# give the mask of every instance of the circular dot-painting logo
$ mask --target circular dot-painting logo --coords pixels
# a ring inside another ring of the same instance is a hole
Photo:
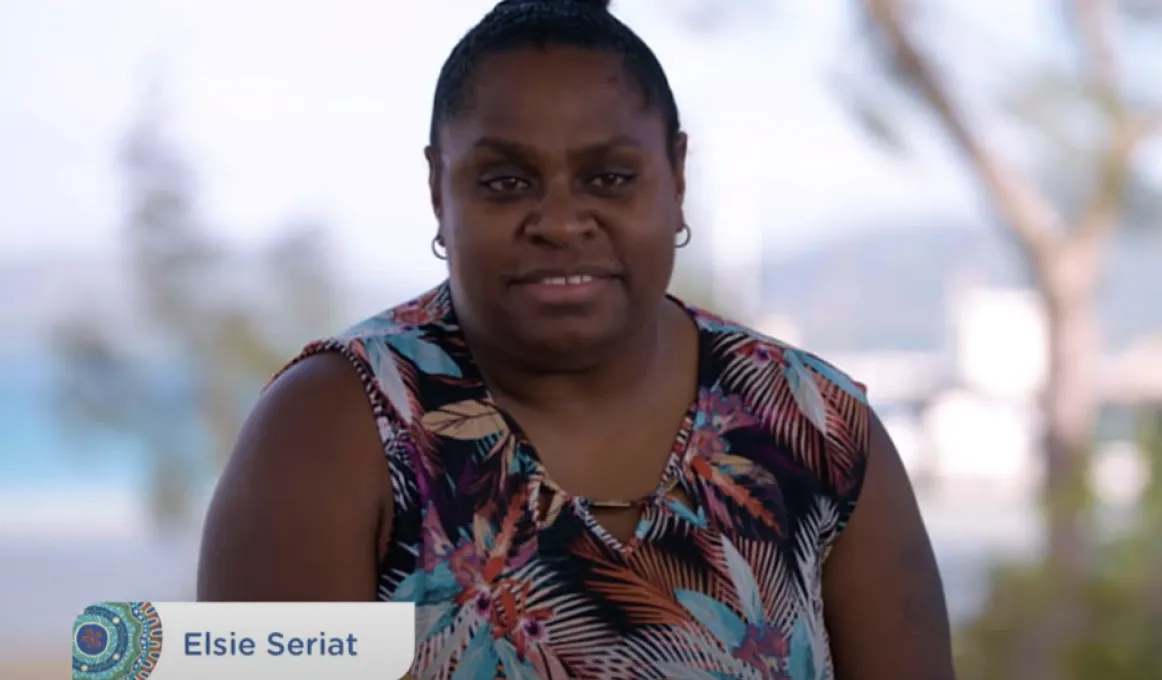
[[[88,607],[76,620],[73,630],[72,663],[74,680],[146,680],[156,667],[162,646],[162,631],[161,620],[155,607],[149,602],[98,603]]]

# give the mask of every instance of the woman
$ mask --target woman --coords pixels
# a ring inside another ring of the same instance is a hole
[[[505,0],[454,48],[437,82],[428,157],[432,206],[439,225],[432,249],[450,268],[447,284],[308,349],[272,383],[253,412],[222,477],[207,521],[199,577],[199,599],[245,601],[405,600],[420,603],[415,677],[645,678],[755,678],[873,680],[938,680],[952,677],[946,609],[932,551],[900,459],[858,385],[819,359],[666,296],[676,248],[691,237],[683,218],[686,141],[667,79],[651,50],[599,2]]]

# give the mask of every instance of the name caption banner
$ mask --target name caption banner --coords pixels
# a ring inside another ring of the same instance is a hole
[[[73,625],[73,680],[98,680],[112,677],[139,680],[201,680],[208,678],[267,677],[283,680],[315,680],[332,677],[350,680],[401,678],[407,675],[415,654],[415,606],[410,603],[231,603],[111,602],[89,605]]]

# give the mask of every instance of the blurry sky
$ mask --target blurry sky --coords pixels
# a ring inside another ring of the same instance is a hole
[[[485,0],[416,2],[221,0],[0,0],[0,229],[0,262],[16,257],[106,250],[113,247],[120,218],[115,153],[151,73],[164,75],[174,132],[200,173],[203,209],[214,228],[243,244],[262,239],[298,214],[319,215],[331,225],[348,276],[385,282],[434,278],[442,264],[426,256],[432,229],[421,153],[437,71],[455,40],[493,4]],[[731,189],[763,196],[750,210],[765,214],[771,240],[787,248],[825,237],[868,215],[962,211],[972,204],[972,190],[943,151],[907,163],[889,159],[869,146],[824,85],[825,67],[844,50],[850,2],[786,2],[726,27],[714,37],[694,35],[681,10],[698,0],[620,0],[614,9],[656,49],[672,80],[691,135],[694,176],[709,176],[701,205],[731,203]],[[1036,36],[1037,3],[1006,3],[1003,23],[988,17],[1000,0],[951,3],[998,35]]]
[[[163,78],[173,134],[200,175],[201,205],[208,222],[220,235],[242,245],[258,243],[298,216],[320,216],[330,225],[345,274],[359,284],[411,287],[440,276],[444,265],[428,255],[433,232],[422,156],[436,75],[451,46],[493,3],[489,0],[298,0],[0,0],[0,268],[18,258],[62,258],[113,251],[122,219],[116,153],[152,75]],[[713,240],[754,253],[753,233],[738,225],[761,220],[769,247],[792,249],[851,229],[916,224],[916,217],[931,217],[934,228],[981,209],[973,186],[932,127],[908,127],[916,153],[906,161],[880,154],[856,128],[826,86],[826,67],[838,57],[860,58],[849,46],[852,0],[768,0],[772,8],[721,27],[714,36],[696,34],[683,19],[682,9],[698,4],[745,5],[765,0],[614,0],[615,11],[654,47],[672,80],[691,140],[693,250]],[[63,476],[35,485],[22,476],[0,493],[0,536],[52,541],[137,536],[146,525],[139,498],[97,486],[105,479],[134,483],[145,469],[127,470],[84,451],[54,464],[85,486],[64,486]],[[968,89],[1012,74],[1017,44],[1034,51],[1054,47],[1046,11],[1055,1],[947,0],[933,3],[951,11],[929,41],[938,43],[957,84]],[[55,585],[69,580],[36,560],[8,552],[9,567]],[[47,455],[39,440],[9,440],[9,462]],[[44,592],[23,577],[9,582],[24,595]],[[125,564],[165,564],[124,551]],[[82,283],[69,296],[100,296]],[[711,221],[721,239],[702,238]],[[1011,516],[987,525],[1009,529]],[[81,563],[57,554],[57,563]]]

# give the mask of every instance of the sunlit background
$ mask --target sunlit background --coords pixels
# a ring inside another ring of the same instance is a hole
[[[967,0],[794,2],[790,0],[621,0],[615,11],[653,46],[668,70],[691,140],[690,246],[683,251],[673,287],[680,294],[824,356],[864,382],[908,464],[938,553],[956,629],[961,680],[1149,680],[1162,672],[1162,205],[1162,22],[1158,3]],[[451,46],[492,4],[484,0],[442,0],[438,3],[176,0],[0,0],[0,612],[0,662],[28,680],[65,677],[70,619],[99,599],[192,599],[198,532],[206,498],[241,420],[264,381],[301,346],[426,289],[444,274],[428,247],[433,231],[422,155],[436,75]]]

